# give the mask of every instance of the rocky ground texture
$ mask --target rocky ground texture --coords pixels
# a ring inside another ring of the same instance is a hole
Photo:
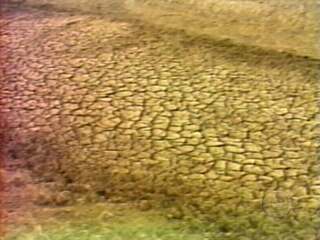
[[[242,46],[232,46],[227,42],[196,38],[180,32],[152,28],[135,21],[90,15],[81,15],[30,9],[18,10],[3,11],[0,23],[1,35],[1,116],[3,121],[5,168],[4,174],[14,176],[16,168],[29,170],[41,183],[46,185],[45,192],[38,191],[37,196],[25,197],[42,205],[53,203],[58,206],[82,201],[80,195],[115,201],[143,201],[142,208],[150,209],[154,206],[176,207],[172,217],[191,214],[213,217],[220,213],[237,213],[261,210],[271,214],[275,213],[283,216],[316,213],[320,204],[320,165],[317,157],[319,113],[318,99],[319,89],[317,85],[319,61]],[[18,186],[29,182],[23,174],[12,181]],[[7,206],[13,201],[4,201]]]

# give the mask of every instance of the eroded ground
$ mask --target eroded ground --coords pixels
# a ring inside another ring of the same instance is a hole
[[[213,219],[222,212],[251,213],[257,210],[281,216],[316,214],[320,201],[319,163],[317,159],[317,118],[318,113],[317,61],[271,52],[186,36],[182,33],[150,28],[133,21],[121,21],[113,18],[42,11],[29,9],[4,11],[1,21],[1,52],[4,63],[1,67],[4,74],[1,84],[1,113],[5,123],[5,177],[15,175],[17,167],[29,173],[14,178],[18,187],[23,184],[20,195],[12,188],[6,190],[5,205],[14,209],[35,202],[40,205],[53,204],[58,206],[86,202],[93,193],[95,201],[143,201],[143,208],[164,207],[174,207],[174,216],[179,218],[189,214],[206,215]],[[316,239],[316,227],[308,227],[305,234],[311,239]],[[35,194],[30,194],[35,187],[34,181],[39,181]],[[298,239],[300,234],[291,233]]]

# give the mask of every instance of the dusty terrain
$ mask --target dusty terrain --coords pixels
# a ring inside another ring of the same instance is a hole
[[[117,14],[128,13],[135,15],[135,17],[151,24],[166,28],[183,30],[192,35],[204,35],[214,39],[229,40],[234,43],[287,52],[302,56],[307,56],[320,59],[320,47],[318,39],[320,38],[320,27],[319,23],[320,9],[319,1],[315,0],[204,0],[199,1],[189,0],[116,0],[25,0],[25,3],[34,6],[49,6],[56,9],[106,15],[112,12]]]

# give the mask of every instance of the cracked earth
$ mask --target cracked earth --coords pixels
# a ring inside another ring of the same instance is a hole
[[[320,204],[320,165],[317,159],[318,115],[319,114],[317,76],[318,61],[279,53],[272,52],[187,36],[180,32],[152,28],[134,21],[126,21],[105,17],[71,14],[28,9],[3,12],[0,22],[1,28],[1,113],[4,126],[5,175],[13,171],[11,165],[32,170],[32,174],[48,185],[55,181],[54,190],[40,194],[35,200],[44,203],[52,201],[58,204],[75,201],[78,193],[93,192],[102,198],[152,201],[181,206],[180,212],[186,210],[203,214],[211,214],[222,211],[248,209],[287,209],[291,213],[318,209]],[[23,186],[29,182],[21,180]]]

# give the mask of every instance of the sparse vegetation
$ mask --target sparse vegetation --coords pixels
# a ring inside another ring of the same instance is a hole
[[[183,220],[166,219],[165,214],[154,211],[141,212],[125,204],[95,204],[90,206],[82,206],[72,207],[68,209],[61,208],[53,209],[37,209],[35,215],[37,219],[25,219],[26,227],[22,227],[13,234],[7,236],[4,240],[120,240],[256,240],[317,240],[319,236],[320,217],[309,215],[281,218],[265,214],[261,212],[224,215],[217,216],[208,222],[201,221],[197,218],[187,217]]]

